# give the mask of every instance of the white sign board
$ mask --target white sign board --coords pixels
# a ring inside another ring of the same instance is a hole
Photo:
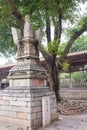
[[[51,118],[50,107],[50,98],[48,97],[43,97],[42,100],[42,107],[43,121],[43,127],[45,127],[49,126],[51,122]]]

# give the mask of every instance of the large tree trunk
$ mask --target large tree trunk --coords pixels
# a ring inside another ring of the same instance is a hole
[[[62,98],[60,96],[60,91],[59,93],[60,87],[60,82],[59,77],[59,73],[56,62],[55,63],[56,60],[53,61],[51,58],[50,61],[48,64],[48,81],[51,88],[55,93],[56,99],[57,102],[62,100]]]

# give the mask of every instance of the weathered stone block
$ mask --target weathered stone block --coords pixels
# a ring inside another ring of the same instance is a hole
[[[32,86],[34,86],[39,87],[37,86],[43,87],[44,85],[44,80],[38,79],[33,79]]]
[[[34,108],[31,107],[21,107],[20,110],[22,112],[30,113],[31,114],[32,113],[32,109]]]
[[[25,107],[26,106],[26,102],[19,101],[21,102],[17,101],[10,101],[10,105],[13,106],[24,106]]]
[[[10,105],[10,101],[2,100],[0,100],[0,105]]]
[[[39,119],[35,119],[34,122],[34,126],[38,126],[37,125],[41,126],[42,122],[41,118]]]
[[[12,100],[12,97],[8,96],[10,97],[4,96],[2,96],[2,100],[6,100],[4,101],[8,100]]]
[[[2,98],[2,96],[0,96],[0,101]]]
[[[54,114],[52,114],[51,117],[51,122],[53,122],[58,119],[58,114],[56,113]]]
[[[5,110],[10,111],[11,110],[11,106],[7,106],[6,104],[6,106],[2,105],[0,106],[0,110]]]
[[[22,109],[20,107],[16,106],[11,106],[11,110],[17,112],[18,112]]]
[[[17,112],[17,118],[23,119],[27,119],[27,113],[21,112]]]
[[[28,113],[32,113],[32,109],[34,108],[28,107],[20,107],[16,106],[18,107],[14,106],[11,106],[12,111],[21,112]]]
[[[35,120],[36,118],[36,113],[31,113],[33,114],[28,114],[28,120]]]
[[[27,106],[33,106],[31,107],[37,106],[41,106],[43,104],[40,102],[29,102],[28,101]]]
[[[51,111],[51,114],[55,114],[57,112],[57,108],[53,108]]]
[[[37,112],[36,116],[37,118],[38,120],[38,118],[42,119],[42,112]]]
[[[17,101],[22,101],[33,102],[34,100],[34,98],[28,98],[24,97],[26,98],[17,98]],[[27,90],[26,89],[26,91],[27,91]]]
[[[16,117],[16,112],[6,111],[0,111],[0,115],[3,116],[12,117]]]
[[[42,110],[42,106],[37,106],[39,107],[34,107],[32,108],[32,112],[41,112]]]
[[[37,97],[33,100],[38,101],[42,101],[42,98],[41,97]]]

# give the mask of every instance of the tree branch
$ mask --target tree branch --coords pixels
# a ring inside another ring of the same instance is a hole
[[[45,6],[46,18],[46,32],[47,42],[48,44],[51,40],[51,33],[50,20],[49,13],[48,15],[49,8],[46,1],[45,2]]]
[[[12,0],[6,0],[11,10],[12,14],[12,15],[16,17],[18,21],[20,26],[23,27],[24,25],[24,21],[22,16],[15,5]]]
[[[58,23],[56,27],[55,28],[55,35],[54,40],[59,39],[60,41],[62,29],[62,11],[60,5],[60,0],[55,0],[57,4],[58,8]]]
[[[41,43],[38,43],[38,48],[39,50],[42,54],[46,61],[47,62],[50,56],[49,54]]]
[[[12,13],[17,19],[20,25],[20,27],[23,27],[24,25],[24,21],[22,16],[15,5],[12,0],[6,0],[8,4],[11,9]],[[47,51],[46,51],[41,43],[38,43],[38,46],[39,50],[42,54],[46,60],[48,59],[49,55]],[[48,28],[47,35],[48,35],[50,30],[50,26],[47,22],[48,26]]]
[[[51,35],[50,22],[50,18],[49,18],[47,19],[46,20],[46,30],[47,42],[49,43],[51,40]]]
[[[61,59],[65,59],[65,58],[67,55],[72,45],[77,38],[87,30],[87,23],[84,23],[82,27],[80,27],[82,28],[77,31],[75,31],[75,32],[68,42],[66,48],[65,46],[64,52],[61,58]]]

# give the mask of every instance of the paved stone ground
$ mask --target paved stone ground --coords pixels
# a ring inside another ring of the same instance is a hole
[[[49,127],[44,130],[87,130],[87,113],[86,115],[82,115],[70,116],[60,116],[60,120],[54,123]]]
[[[42,130],[87,130],[87,114],[83,114],[85,115],[81,115],[69,116],[64,116],[60,115],[59,118],[59,120],[54,123],[50,126],[44,129],[43,129],[42,128],[38,130]],[[0,122],[0,130],[16,130],[16,129],[12,127],[13,126],[2,122]]]

